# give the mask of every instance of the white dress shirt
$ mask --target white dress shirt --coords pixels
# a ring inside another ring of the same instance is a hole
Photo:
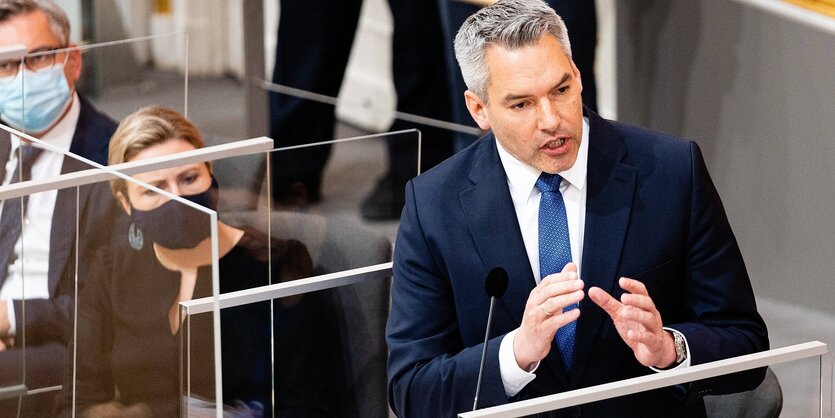
[[[541,193],[535,184],[542,172],[520,161],[506,151],[497,140],[498,153],[507,176],[508,185],[516,213],[525,247],[533,273],[532,279],[537,284],[540,280],[538,218]],[[584,118],[582,135],[576,161],[572,167],[565,171],[558,173],[563,179],[559,187],[565,204],[572,258],[577,265],[580,275],[585,220],[586,186],[588,154],[588,137],[589,127],[587,118]],[[514,396],[536,377],[534,373],[536,367],[529,373],[518,366],[513,349],[513,341],[518,328],[502,338],[499,355],[501,375],[507,397]]]
[[[0,290],[0,300],[49,299],[48,282],[50,239],[53,214],[57,196],[57,189],[29,195],[26,212],[19,239],[14,248],[15,262],[1,268],[8,268],[6,279]],[[79,98],[74,93],[73,101],[66,115],[51,129],[39,139],[65,152],[69,151],[80,112]],[[44,150],[32,166],[32,179],[49,178],[60,174],[64,156],[58,153]],[[11,134],[11,155],[5,167],[6,173],[3,185],[9,184],[17,165],[17,149],[21,140],[16,136]],[[8,317],[11,325],[9,335],[16,335],[16,319],[13,303],[7,303]],[[0,217],[4,205],[0,202]]]

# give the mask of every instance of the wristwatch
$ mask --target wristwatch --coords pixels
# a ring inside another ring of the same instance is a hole
[[[674,344],[676,355],[675,366],[679,365],[687,359],[687,353],[686,344],[683,336],[679,331],[670,330],[674,340]]]

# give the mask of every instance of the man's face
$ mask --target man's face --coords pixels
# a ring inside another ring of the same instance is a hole
[[[470,113],[482,129],[491,129],[504,148],[517,159],[539,170],[553,174],[570,169],[576,160],[582,136],[582,85],[579,72],[573,62],[561,49],[553,36],[547,33],[534,45],[512,50],[496,45],[489,46],[486,51],[486,59],[490,82],[487,89],[487,105],[473,92],[465,91],[465,97]]]
[[[42,11],[35,11],[19,15],[0,23],[0,47],[14,45],[24,45],[29,53],[61,48],[66,47],[51,31],[47,16]],[[56,62],[62,62],[66,59],[64,70],[70,90],[74,90],[74,83],[79,78],[81,69],[81,56],[78,50],[61,53],[56,56]],[[64,56],[69,53],[69,57]]]

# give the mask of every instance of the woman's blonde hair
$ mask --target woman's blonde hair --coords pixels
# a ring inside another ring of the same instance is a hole
[[[191,144],[196,148],[204,148],[204,140],[198,129],[180,113],[170,109],[153,106],[148,106],[140,109],[123,119],[111,139],[109,145],[108,164],[112,165],[124,163],[130,161],[139,153],[145,149],[175,139],[183,140]],[[120,192],[127,198],[127,186],[124,179],[113,179],[111,183],[111,188],[114,195]],[[207,161],[207,165],[211,172],[211,165]]]

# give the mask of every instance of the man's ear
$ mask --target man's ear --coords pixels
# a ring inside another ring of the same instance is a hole
[[[128,215],[131,215],[130,204],[128,200],[124,194],[120,191],[116,191],[116,197],[117,199],[120,203],[125,211]]]
[[[482,130],[489,130],[491,126],[488,115],[486,111],[486,106],[479,96],[470,90],[464,92],[466,106],[469,112],[475,121]]]
[[[71,88],[73,88],[80,77],[83,64],[82,54],[75,44],[70,44],[69,47],[67,62],[65,66],[65,73],[69,81],[71,81]]]
[[[570,60],[572,71],[576,79],[581,93],[583,89],[581,76],[579,70],[572,59],[570,59]]]

